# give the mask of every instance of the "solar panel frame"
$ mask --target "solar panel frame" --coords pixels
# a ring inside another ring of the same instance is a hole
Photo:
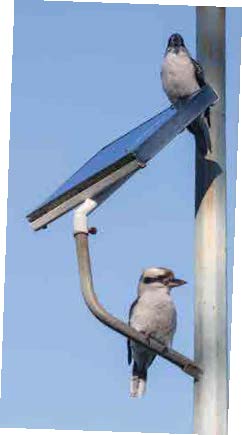
[[[143,166],[150,160],[192,121],[209,106],[217,101],[218,97],[212,88],[207,85],[188,99],[185,100],[176,106],[171,106],[140,125],[103,148],[89,160],[69,179],[58,188],[48,199],[32,212],[27,215],[28,220],[34,229],[39,229],[76,206],[86,199],[90,195],[94,196],[101,193],[100,188],[103,180],[109,181],[110,185],[114,183],[112,175],[119,171],[122,168],[127,167],[127,171],[123,171],[124,176],[130,172],[135,172]],[[132,170],[128,168],[133,161]],[[103,186],[108,187],[104,181]],[[77,197],[80,202],[74,200]],[[65,203],[70,204],[65,207]]]

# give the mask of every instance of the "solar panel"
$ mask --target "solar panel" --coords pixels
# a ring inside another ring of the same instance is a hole
[[[88,161],[64,183],[36,209],[27,216],[34,230],[44,227],[49,223],[78,205],[89,197],[94,197],[100,194],[110,186],[115,184],[119,187],[122,184],[120,180],[125,179],[145,165],[153,157],[192,121],[209,106],[217,101],[218,97],[210,86],[205,86],[198,92],[178,106],[172,106],[151,118],[126,134],[103,148]]]

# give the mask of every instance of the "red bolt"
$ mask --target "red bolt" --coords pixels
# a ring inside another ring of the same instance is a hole
[[[88,233],[93,235],[97,234],[97,228],[93,227],[91,227],[88,229]]]

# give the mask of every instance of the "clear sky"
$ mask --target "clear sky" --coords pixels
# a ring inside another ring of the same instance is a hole
[[[192,379],[167,362],[157,357],[149,373],[147,396],[141,400],[130,400],[129,395],[129,374],[125,339],[106,328],[90,315],[81,297],[72,228],[72,212],[52,224],[48,230],[35,233],[29,228],[25,215],[38,205],[100,148],[159,112],[168,104],[160,83],[160,65],[168,36],[175,31],[181,32],[191,52],[195,56],[195,7],[168,7],[149,5],[131,5],[48,3],[38,0],[16,0],[15,13],[11,129],[6,270],[2,386],[2,398],[0,402],[0,427],[17,427],[184,433],[192,433]],[[153,160],[146,169],[135,176],[91,217],[91,223],[99,228],[99,234],[90,241],[96,290],[102,302],[114,315],[127,318],[129,305],[135,297],[138,278],[143,268],[154,265],[171,267],[177,276],[188,281],[189,285],[173,290],[178,313],[178,327],[173,348],[193,358],[193,320],[194,175],[194,142],[189,133],[184,132]],[[236,165],[240,50],[242,15],[240,9],[227,10],[227,110],[228,178],[228,247],[229,319],[231,303]]]

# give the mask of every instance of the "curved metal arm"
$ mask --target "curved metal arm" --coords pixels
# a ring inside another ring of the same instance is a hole
[[[199,376],[202,374],[202,370],[198,367],[196,363],[179,353],[167,347],[153,338],[146,339],[144,335],[138,332],[133,328],[107,312],[99,302],[94,291],[91,269],[88,241],[88,233],[84,232],[75,232],[76,247],[80,274],[82,293],[85,301],[88,307],[95,317],[107,326],[125,336],[138,342],[179,367],[188,374],[197,380],[199,380]]]

